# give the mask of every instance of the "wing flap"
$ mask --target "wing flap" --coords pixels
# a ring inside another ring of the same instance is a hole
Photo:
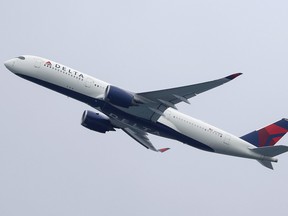
[[[284,153],[288,151],[288,146],[278,145],[276,146],[260,147],[252,149],[250,150],[257,153],[258,153],[258,154],[270,157],[273,157]]]

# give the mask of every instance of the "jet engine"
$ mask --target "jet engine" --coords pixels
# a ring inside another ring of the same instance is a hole
[[[140,100],[135,98],[135,95],[120,88],[110,85],[106,87],[105,93],[104,100],[114,105],[126,108],[131,107],[129,106],[134,106],[138,105],[142,103]]]
[[[81,125],[91,130],[96,131],[101,133],[105,133],[108,131],[115,131],[115,130],[108,117],[102,114],[98,113],[93,113],[95,112],[85,110],[82,116],[81,123]]]

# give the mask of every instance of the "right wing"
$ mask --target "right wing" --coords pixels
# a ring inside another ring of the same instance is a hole
[[[158,151],[157,150],[150,141],[147,135],[149,135],[146,133],[141,131],[135,130],[131,129],[133,128],[127,127],[125,128],[121,128],[122,130],[135,140],[148,149],[150,149],[154,151]]]
[[[162,153],[168,150],[170,149],[168,148],[156,149],[150,141],[147,135],[148,135],[147,133],[137,130],[134,129],[130,127],[125,127],[127,128],[121,128],[122,130],[135,140],[146,148],[157,152],[162,152]]]
[[[126,123],[122,121],[123,122],[116,120],[118,119],[110,118],[111,124],[118,128],[120,128],[127,134],[143,146],[148,149],[158,152],[162,152],[162,153],[170,149],[168,148],[166,148],[156,149],[151,142],[148,137],[148,134],[144,131],[141,130],[137,128],[132,125]]]

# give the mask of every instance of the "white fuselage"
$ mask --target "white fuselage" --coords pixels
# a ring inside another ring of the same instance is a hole
[[[47,59],[33,56],[29,56],[25,55],[25,61],[18,58],[15,58],[5,62],[5,66],[14,73],[24,78],[54,90],[58,87],[69,90],[76,94],[75,99],[80,95],[86,96],[92,100],[102,98],[105,92],[105,90],[109,84],[105,82],[83,73]],[[249,150],[256,147],[253,145],[239,138],[220,129],[186,115],[172,108],[167,108],[157,122],[162,124],[183,135],[206,145],[213,149],[217,153],[255,159],[263,159],[263,157]],[[93,107],[101,111],[101,109],[96,105]],[[55,86],[50,88],[49,84]],[[41,84],[42,80],[46,84]],[[275,161],[272,157],[270,161]]]
[[[246,157],[251,154],[250,148],[254,148],[253,145],[229,133],[218,128],[196,119],[169,107],[164,113],[164,115],[159,118],[158,122],[168,126],[177,131],[189,137],[214,149],[216,153],[218,153],[236,156],[242,157]]]

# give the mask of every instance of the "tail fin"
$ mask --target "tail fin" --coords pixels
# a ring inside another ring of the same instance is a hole
[[[288,119],[283,119],[263,128],[259,130],[254,131],[245,135],[241,137],[240,138],[258,147],[272,146],[276,144],[288,131]]]

